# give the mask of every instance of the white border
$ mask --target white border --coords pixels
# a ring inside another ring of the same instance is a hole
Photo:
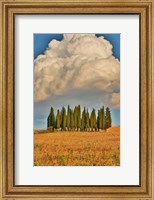
[[[47,16],[40,15],[36,16],[28,15],[17,15],[15,18],[15,90],[16,93],[15,98],[15,114],[16,118],[15,123],[15,185],[139,185],[139,16],[135,15],[73,15],[74,16],[66,15],[45,15]],[[120,167],[33,167],[33,33],[73,33],[121,33],[121,89],[120,87],[121,95],[121,137],[120,135],[121,143],[121,163]]]

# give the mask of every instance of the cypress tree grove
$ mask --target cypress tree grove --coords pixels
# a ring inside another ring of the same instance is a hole
[[[81,109],[80,105],[76,106],[75,106],[74,110],[71,109],[69,105],[68,104],[67,113],[66,112],[65,106],[64,108],[63,106],[61,112],[58,108],[57,112],[56,117],[55,119],[54,111],[53,107],[51,107],[50,112],[47,118],[47,125],[48,129],[49,127],[53,129],[55,128],[67,131],[74,130],[83,131],[87,131],[91,130],[92,131],[96,130],[100,131],[108,128],[112,126],[112,122],[111,113],[109,107],[106,108],[104,112],[104,106],[99,109],[98,112],[97,117],[96,115],[94,107],[89,117],[89,114],[88,109],[84,108],[82,112],[82,117],[81,114]]]

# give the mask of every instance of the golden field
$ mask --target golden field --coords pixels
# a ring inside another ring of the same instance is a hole
[[[113,127],[104,132],[60,132],[44,133],[34,134],[34,165],[37,166],[120,166],[120,127]]]

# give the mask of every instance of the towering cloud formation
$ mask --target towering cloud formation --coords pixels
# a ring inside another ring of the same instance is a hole
[[[99,90],[103,95],[107,95],[110,99],[112,104],[117,107],[118,102],[118,98],[116,94],[119,90],[120,86],[120,65],[119,61],[112,56],[112,45],[106,40],[102,37],[96,37],[95,34],[65,34],[62,41],[53,40],[49,43],[48,48],[45,52],[44,55],[40,55],[35,59],[34,64],[35,82],[34,86],[35,94],[35,102],[46,100],[48,98],[53,96],[62,95],[68,93],[68,91],[83,90],[89,89],[94,90]],[[111,94],[116,93],[113,95]]]

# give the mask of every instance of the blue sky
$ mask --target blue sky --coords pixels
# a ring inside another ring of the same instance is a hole
[[[88,92],[83,95],[82,91],[81,94],[79,91],[75,93],[74,90],[71,94],[60,96],[54,96],[43,101],[37,102],[34,103],[34,128],[37,129],[46,129],[46,119],[50,108],[52,105],[55,109],[55,114],[57,109],[61,108],[62,104],[63,101],[66,108],[69,103],[73,109],[76,100],[81,100],[81,106],[83,105],[88,107],[89,111],[91,111],[92,107],[95,107],[97,112],[97,109],[99,109],[99,98],[103,98],[100,96],[98,91],[94,91],[89,93]],[[53,40],[56,40],[61,41],[63,38],[63,34],[34,34],[34,59],[36,59],[40,54],[44,54],[45,50],[48,48],[48,44]],[[112,52],[113,56],[119,60],[120,62],[120,34],[96,34],[96,38],[102,36],[108,41],[112,44],[113,47]],[[116,125],[120,125],[120,109],[118,108],[111,108],[112,118],[112,122],[113,126]],[[93,103],[85,99],[94,96],[95,93],[96,99],[92,101],[95,101],[93,105],[90,105]],[[76,96],[74,100],[72,96]],[[78,106],[78,101],[77,104]]]

